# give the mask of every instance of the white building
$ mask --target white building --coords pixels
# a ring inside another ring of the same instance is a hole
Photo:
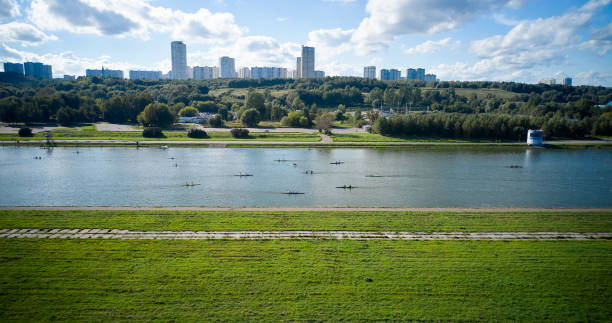
[[[157,80],[161,79],[162,75],[162,71],[144,71],[130,70],[129,73],[129,78],[132,79],[144,79]]]
[[[542,146],[543,144],[543,131],[541,130],[530,130],[532,129],[528,130],[527,143],[530,146]]]
[[[543,79],[539,81],[539,83],[544,84],[550,85],[554,85],[556,84],[556,80],[553,78],[549,78],[551,79]]]
[[[173,41],[171,44],[171,56],[172,66],[171,79],[184,80],[188,78],[187,71],[186,46],[182,41]]]
[[[102,67],[103,68],[99,70],[91,69],[86,69],[86,77],[90,77],[97,76],[104,78],[110,77],[123,78],[124,78],[124,76],[123,71],[119,70],[113,70],[105,69]]]
[[[214,68],[212,67],[206,66],[202,67],[196,66],[193,69],[193,79],[195,80],[210,79],[214,77]]]
[[[229,57],[225,56],[223,56],[219,58],[220,77],[223,78],[234,78],[235,76],[235,62],[234,58]]]
[[[364,69],[364,78],[375,79],[376,77],[376,66],[365,66]]]
[[[274,67],[251,67],[250,72],[250,76],[255,79],[258,78],[287,78],[287,70],[286,68]]]
[[[251,78],[251,73],[250,68],[247,67],[243,67],[239,69],[239,78]]]

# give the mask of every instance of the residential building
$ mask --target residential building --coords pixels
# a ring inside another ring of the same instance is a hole
[[[210,79],[214,78],[214,67],[205,66],[203,67],[196,66],[194,67],[193,68],[193,79],[196,80]]]
[[[424,81],[425,79],[425,69],[421,68],[417,68],[416,71],[416,79],[419,80]]]
[[[130,70],[129,73],[129,78],[132,79],[142,79],[157,80],[161,79],[162,75],[162,71],[146,71]]]
[[[22,75],[24,75],[24,65],[21,63],[15,63],[5,62],[4,65],[4,72],[11,72],[16,73]]]
[[[172,65],[171,78],[178,80],[183,80],[187,79],[187,67],[186,48],[186,44],[181,41],[172,41],[171,44],[171,59]]]
[[[554,85],[556,84],[556,80],[553,78],[549,78],[551,79],[543,79],[539,81],[539,83],[544,84],[550,85]]]
[[[239,78],[251,78],[251,73],[250,68],[247,67],[243,67],[239,69]]]
[[[220,76],[220,71],[219,67],[215,66],[214,68],[213,66],[213,78],[219,78]]]
[[[568,86],[572,86],[572,78],[570,77],[565,77],[564,79],[563,77],[562,83],[563,85]]]
[[[406,79],[409,80],[416,80],[417,78],[417,76],[416,69],[412,68],[408,68],[406,71]]]
[[[119,70],[114,70],[104,69],[103,66],[101,70],[90,69],[86,69],[86,77],[91,77],[98,76],[104,78],[111,77],[120,78],[124,78],[124,76],[123,71]]]
[[[391,81],[400,80],[401,78],[401,71],[396,69],[381,69],[380,74],[380,78],[378,79],[385,81]]]
[[[251,67],[250,72],[251,79],[252,78],[286,78],[287,76],[287,69],[285,68],[273,67]]]
[[[314,73],[315,69],[315,47],[302,46],[301,65],[301,78],[310,78],[315,77]]]
[[[76,80],[76,79],[75,75],[63,75],[63,79],[66,80]]]
[[[365,66],[364,69],[364,78],[375,79],[376,77],[376,66]]]
[[[302,59],[301,57],[297,57],[296,62],[296,71],[295,78],[301,78],[302,76]]]
[[[25,76],[27,76],[39,78],[46,78],[51,79],[52,77],[52,67],[49,65],[44,65],[43,63],[37,62],[25,62],[24,65],[24,72]]]
[[[219,58],[220,77],[223,78],[234,78],[235,76],[235,62],[234,58],[229,57],[225,56],[223,56]]]
[[[424,81],[427,82],[437,82],[438,80],[436,75],[434,74],[425,74],[424,77]]]
[[[314,73],[314,77],[318,78],[322,78],[325,77],[325,72],[320,70],[315,70]]]

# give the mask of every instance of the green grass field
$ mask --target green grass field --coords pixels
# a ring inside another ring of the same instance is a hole
[[[390,211],[378,212],[356,211],[273,211],[142,211],[95,210],[97,211],[0,210],[0,228],[100,228],[142,230],[210,230],[216,231],[233,230],[311,230],[410,231],[456,231],[475,232],[498,231],[612,232],[612,213],[539,212],[535,213],[520,212],[516,213],[492,212],[485,213],[425,212],[404,212]]]
[[[0,238],[0,314],[4,321],[353,321],[387,320],[404,321],[609,321],[612,316],[612,241],[429,241],[271,240],[251,241],[219,240],[104,240],[18,239]],[[414,212],[314,211],[292,212],[238,211],[82,211],[0,210],[0,228],[110,228],[140,230],[322,230],[503,231],[612,232],[612,212],[487,212]]]
[[[608,321],[612,315],[612,244],[607,241],[576,242],[498,241],[349,241],[345,240],[281,241],[188,241],[129,241],[0,239],[0,313],[5,321],[268,321],[350,321],[361,322],[371,320],[469,321]]]
[[[248,139],[241,139],[233,138],[229,132],[207,132],[209,138],[201,139],[197,139],[189,138],[186,131],[164,131],[166,138],[144,138],[141,131],[97,131],[91,126],[80,130],[65,128],[57,129],[52,131],[53,139],[92,140],[137,140],[141,141],[154,140],[189,140],[196,141],[217,140],[246,141],[251,140],[274,141],[319,141],[320,137],[316,134],[298,133],[255,133],[251,132]],[[22,141],[33,140],[45,140],[44,133],[38,133],[31,137],[20,137],[16,134],[0,134],[0,140],[18,140]]]

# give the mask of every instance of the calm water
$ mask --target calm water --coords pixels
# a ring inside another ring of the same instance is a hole
[[[487,206],[612,207],[612,150],[554,150],[534,149],[504,151],[463,150],[363,149],[234,149],[170,148],[165,150],[157,148],[56,148],[50,151],[31,147],[1,147],[0,152],[0,205],[97,205],[266,206],[366,206],[443,207],[460,206],[483,207]],[[289,190],[304,192],[304,195],[282,195]],[[343,184],[358,187],[351,190],[334,188]],[[241,172],[255,175],[251,177],[232,176]],[[337,160],[344,161],[341,165],[329,164]],[[509,165],[519,165],[523,168],[505,168]],[[185,183],[201,184],[186,188]],[[312,169],[315,174],[303,174]]]

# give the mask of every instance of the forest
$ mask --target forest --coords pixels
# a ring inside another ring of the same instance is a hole
[[[543,129],[547,137],[576,138],[612,135],[612,108],[604,105],[612,100],[612,89],[592,86],[572,86],[481,81],[475,82],[462,82],[382,81],[353,77],[332,77],[308,79],[217,79],[197,81],[154,80],[133,80],[112,78],[82,77],[75,80],[44,80],[28,78],[12,73],[0,73],[0,121],[7,123],[53,123],[68,124],[104,121],[116,123],[147,123],[145,108],[168,110],[171,121],[179,116],[202,112],[216,113],[215,125],[222,125],[224,121],[243,120],[251,125],[261,121],[281,122],[284,126],[312,127],[322,115],[331,113],[337,121],[357,126],[370,123],[374,132],[390,136],[430,136],[456,138],[480,138],[518,140],[524,138],[527,129]]]

